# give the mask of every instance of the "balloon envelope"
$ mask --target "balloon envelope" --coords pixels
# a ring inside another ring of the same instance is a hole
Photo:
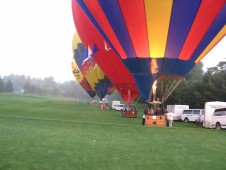
[[[79,38],[77,34],[75,34],[73,44],[76,44],[77,42],[77,48],[74,49],[74,57],[75,61],[79,68],[91,87],[95,90],[96,93],[100,99],[101,101],[105,96],[106,95],[110,95],[114,92],[115,88],[114,89],[113,85],[108,78],[94,60],[92,59],[91,54],[89,49],[85,49]]]
[[[90,85],[86,79],[78,66],[78,64],[76,62],[74,57],[73,56],[71,64],[72,72],[76,80],[81,86],[88,94],[91,98],[95,97],[96,93],[92,87]],[[72,42],[72,48],[73,54],[74,56],[82,53],[82,48],[81,50],[80,44],[76,43],[80,41],[79,37],[77,36],[79,35],[74,34]],[[80,51],[79,53],[77,52]]]
[[[85,45],[92,47],[95,52],[94,55],[98,64],[106,65],[110,63],[115,67],[113,72],[118,69],[126,67],[129,71],[136,83],[141,95],[143,99],[148,99],[150,90],[154,82],[159,76],[164,77],[164,75],[174,75],[185,76],[226,34],[226,5],[225,0],[220,0],[216,1],[210,0],[165,0],[163,1],[155,0],[72,0],[72,8],[75,26]],[[122,60],[123,65],[119,65],[118,59]],[[125,78],[129,77],[129,74],[125,74]],[[112,82],[121,82],[118,79]],[[109,71],[109,75],[115,74]]]

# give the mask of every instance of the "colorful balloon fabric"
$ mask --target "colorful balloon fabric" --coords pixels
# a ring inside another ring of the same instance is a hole
[[[92,58],[90,49],[85,49],[78,36],[78,35],[75,34],[73,44],[77,44],[78,48],[77,51],[75,47],[74,54],[74,59],[82,73],[92,88],[92,90],[93,88],[101,101],[106,95],[110,95],[115,91],[115,87],[114,89],[113,85],[108,78],[100,68],[97,64]]]
[[[78,33],[85,46],[91,48],[93,52],[93,58],[113,82],[118,90],[117,83],[124,83],[128,86],[126,90],[133,93],[133,97],[137,95],[137,86],[143,99],[148,99],[150,90],[153,84],[158,78],[170,75],[185,76],[226,34],[226,0],[72,0],[72,7],[74,22]],[[123,76],[122,78],[117,74],[117,70]]]
[[[71,68],[72,66],[72,71],[76,80],[89,95],[91,98],[95,97],[96,93],[85,78],[77,64],[74,57],[72,59]],[[73,43],[72,47],[74,56],[78,55],[79,53],[81,56],[82,50],[81,45],[79,44],[74,43],[78,41],[78,37],[74,36],[73,39]],[[81,52],[78,52],[79,51]]]
[[[89,95],[91,98],[95,97],[96,93],[95,93],[94,89],[91,88],[91,87],[85,78],[82,74],[77,65],[74,58],[73,57],[71,65],[72,67],[72,71],[76,80]]]

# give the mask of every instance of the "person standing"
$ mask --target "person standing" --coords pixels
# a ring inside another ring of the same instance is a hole
[[[143,115],[142,116],[142,125],[146,124],[145,123],[145,116],[149,114],[150,112],[149,107],[147,107],[144,111]]]
[[[142,125],[146,124],[145,123],[145,113],[143,113],[142,118]]]
[[[172,112],[172,109],[170,112],[166,113],[168,122],[169,122],[169,127],[172,127],[173,123],[173,119],[175,114]]]

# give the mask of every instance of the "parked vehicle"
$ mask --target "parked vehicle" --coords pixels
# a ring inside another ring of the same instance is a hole
[[[226,108],[222,108],[220,109],[216,109],[213,114],[212,119],[212,128],[216,128],[218,130],[225,128],[226,128]]]
[[[195,122],[195,121],[200,115],[204,114],[204,109],[187,109],[183,111],[182,116],[182,120],[186,123],[191,122]]]
[[[205,105],[205,114],[204,118],[203,125],[205,128],[212,128],[212,122],[213,114],[216,109],[225,108],[226,106],[226,102],[212,101],[214,102],[206,102]]]
[[[200,114],[197,118],[196,116],[195,123],[198,125],[203,125],[204,118],[205,114],[205,111],[201,113],[201,116]]]
[[[120,104],[120,101],[112,101],[112,109],[115,110],[115,106]]]
[[[126,104],[119,104],[114,106],[114,110],[120,111],[124,109],[125,105]]]
[[[189,109],[189,105],[167,105],[166,111],[167,109],[168,112],[172,112],[171,111],[175,114],[174,120],[182,120],[182,114],[183,110],[188,109]]]

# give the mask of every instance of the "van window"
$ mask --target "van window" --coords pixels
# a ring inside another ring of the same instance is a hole
[[[183,114],[192,114],[192,110],[185,110],[184,109]]]
[[[200,111],[199,110],[195,110],[194,109],[193,114],[199,115],[200,113]]]
[[[216,111],[218,112],[214,112],[214,116],[220,116],[225,115],[225,111]]]
[[[205,110],[202,110],[201,115],[204,115],[205,114]]]

